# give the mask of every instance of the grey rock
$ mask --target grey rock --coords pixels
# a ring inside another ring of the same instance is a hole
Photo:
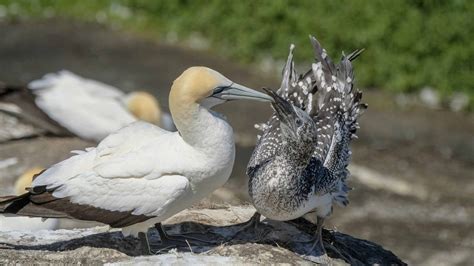
[[[131,237],[123,237],[120,231],[103,226],[83,229],[59,230],[45,230],[34,232],[22,232],[16,231],[0,232],[0,264],[47,263],[76,264],[101,264],[108,263],[123,265],[141,264],[145,265],[166,264],[180,265],[191,264],[272,264],[279,263],[291,265],[308,265],[313,263],[306,258],[311,258],[311,242],[303,243],[310,240],[314,231],[314,225],[304,220],[296,220],[287,223],[263,220],[256,233],[240,232],[234,237],[241,227],[237,223],[247,220],[255,212],[252,206],[229,207],[221,206],[212,210],[201,206],[186,210],[165,221],[167,231],[171,234],[190,232],[195,237],[215,241],[219,244],[212,245],[180,247],[176,249],[168,249],[161,246],[157,232],[150,230],[148,234],[153,250],[161,250],[157,255],[146,256],[140,252],[138,239]],[[325,230],[323,234],[325,245],[333,265],[358,264],[403,265],[405,264],[391,252],[374,243],[334,231]]]

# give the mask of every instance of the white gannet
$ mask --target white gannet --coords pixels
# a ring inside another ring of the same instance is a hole
[[[232,171],[235,155],[235,148],[233,130],[223,117],[210,109],[229,100],[245,99],[263,101],[272,101],[271,97],[233,82],[214,70],[204,67],[191,67],[182,73],[173,83],[169,98],[169,104],[178,132],[170,132],[148,123],[140,121],[131,124],[110,135],[100,142],[97,147],[87,149],[68,159],[54,165],[36,177],[28,193],[15,197],[4,197],[0,202],[0,213],[14,213],[18,215],[49,217],[65,217],[102,222],[116,228],[121,228],[124,235],[146,232],[148,228],[156,224],[158,230],[162,229],[160,222],[199,201],[226,182]]]
[[[249,177],[249,193],[257,212],[270,219],[284,221],[295,219],[303,216],[312,220],[318,219],[313,251],[316,251],[318,261],[324,262],[326,258],[321,232],[324,219],[331,214],[333,202],[346,207],[348,203],[347,195],[349,190],[345,182],[349,174],[347,168],[351,154],[349,145],[358,127],[357,119],[367,106],[360,102],[362,93],[353,89],[354,76],[351,61],[361,54],[361,49],[347,56],[343,56],[340,63],[335,65],[315,38],[310,37],[319,62],[313,64],[312,69],[302,76],[298,76],[294,68],[292,46],[284,72],[283,80],[278,93],[269,92],[275,100],[273,104],[275,112],[267,123],[262,126],[263,134],[258,141],[247,169]],[[247,226],[259,221],[259,214],[256,214]]]
[[[68,135],[72,134],[84,139],[98,142],[111,133],[137,120],[143,120],[157,125],[168,130],[176,130],[169,114],[162,111],[156,98],[145,92],[134,92],[127,94],[114,87],[97,81],[84,78],[65,70],[54,73],[46,74],[43,78],[30,82],[27,87],[14,87],[3,84],[0,89],[0,111],[6,112],[20,118],[49,133],[56,135]]]
[[[48,230],[57,229],[59,224],[58,219],[50,218],[52,219],[45,219],[38,217],[15,216],[9,215],[0,215],[0,231],[29,231]],[[31,187],[33,176],[41,172],[43,169],[39,167],[34,167],[29,169],[17,178],[14,185],[14,191],[15,195],[20,195],[25,193],[27,187]]]

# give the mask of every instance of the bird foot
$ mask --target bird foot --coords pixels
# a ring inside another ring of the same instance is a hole
[[[140,241],[140,245],[141,253],[144,255],[154,255],[154,253],[151,248],[148,240],[147,233],[141,232],[137,234]]]
[[[245,234],[257,235],[258,230],[258,226],[260,222],[260,214],[256,212],[249,220],[240,224],[235,226],[240,226],[240,228],[227,240],[230,241],[237,239],[240,235]]]
[[[331,263],[331,259],[328,256],[324,247],[324,244],[321,237],[316,237],[316,240],[314,242],[307,255],[305,255],[302,257],[313,262],[324,265],[328,265]]]

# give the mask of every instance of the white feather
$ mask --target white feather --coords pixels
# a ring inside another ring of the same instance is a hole
[[[100,82],[83,78],[68,71],[64,70],[57,73],[46,74],[42,79],[30,82],[28,86],[36,96],[35,101],[38,107],[44,111],[49,117],[79,137],[90,140],[99,141],[109,134],[137,120],[126,108],[121,100],[124,96],[123,92],[116,88]]]
[[[152,224],[163,220],[192,205],[226,182],[231,172],[235,155],[232,128],[224,121],[219,118],[215,128],[207,129],[202,128],[203,134],[199,139],[217,142],[203,149],[197,149],[185,142],[178,132],[169,132],[151,124],[139,121],[131,124],[104,139],[97,147],[76,155],[51,167],[35,179],[32,185],[37,187],[45,185],[49,188],[56,188],[52,196],[60,198],[68,197],[72,203],[91,205],[95,207],[113,211],[131,212],[135,215],[147,215],[155,218],[133,225],[123,231],[126,234],[130,233],[135,234],[146,229]]]

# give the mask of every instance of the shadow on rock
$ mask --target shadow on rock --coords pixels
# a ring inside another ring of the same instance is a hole
[[[179,234],[212,242],[216,244],[195,245],[191,244],[175,247],[168,247],[161,244],[158,232],[154,229],[149,230],[148,237],[152,250],[157,251],[157,254],[166,253],[173,248],[180,252],[205,253],[212,252],[216,247],[229,246],[237,246],[241,247],[234,256],[246,256],[245,245],[256,243],[270,245],[276,248],[284,248],[300,256],[307,258],[311,256],[312,236],[315,231],[315,226],[303,219],[299,219],[288,222],[281,222],[265,220],[259,224],[256,230],[241,230],[242,224],[226,226],[215,226],[194,222],[184,222],[165,226],[167,233],[171,236]],[[374,243],[334,231],[324,230],[323,235],[324,244],[329,257],[333,260],[342,260],[352,265],[378,264],[383,265],[407,265],[391,252]],[[106,232],[93,234],[87,236],[41,245],[22,245],[7,243],[0,243],[0,249],[63,251],[73,250],[86,246],[90,247],[114,249],[130,256],[139,256],[144,255],[139,239],[131,236],[125,237],[119,232]],[[259,252],[255,249],[254,254]]]

